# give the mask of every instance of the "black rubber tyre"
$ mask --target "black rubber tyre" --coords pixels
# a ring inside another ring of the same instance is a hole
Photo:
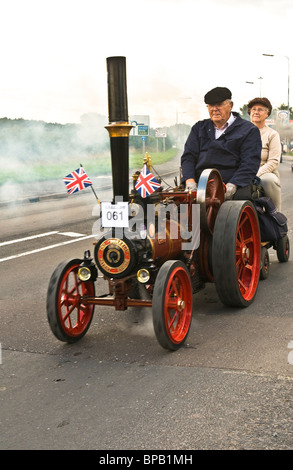
[[[95,296],[95,290],[94,283],[90,281],[84,283],[78,279],[77,274],[79,267],[83,260],[77,259],[61,262],[54,271],[49,282],[47,297],[47,316],[50,327],[54,335],[61,341],[72,343],[77,341],[83,337],[89,329],[92,319],[94,311],[94,305],[85,305],[80,302],[80,296]]]
[[[219,298],[225,305],[235,307],[247,307],[254,299],[259,280],[260,262],[260,236],[258,218],[253,204],[249,201],[226,201],[220,208],[215,224],[213,239],[212,257],[214,280]]]
[[[277,241],[276,245],[276,249],[277,255],[279,262],[286,262],[289,260],[290,252],[290,245],[288,235],[285,235],[285,237],[283,237]]]
[[[157,276],[154,287],[152,307],[154,330],[159,343],[163,348],[174,351],[180,348],[186,339],[190,328],[192,316],[192,287],[189,273],[184,263],[178,260],[169,260],[162,265]]]
[[[260,280],[264,280],[268,278],[269,274],[270,266],[269,253],[266,247],[261,247],[261,257],[260,276]]]

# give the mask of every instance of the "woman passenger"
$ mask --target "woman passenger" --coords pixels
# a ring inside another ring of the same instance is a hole
[[[261,180],[261,185],[263,186],[266,196],[272,199],[276,207],[277,211],[281,212],[281,195],[280,176],[278,171],[281,155],[281,146],[280,137],[277,131],[267,126],[265,121],[270,115],[272,110],[272,106],[270,102],[267,98],[255,98],[248,103],[248,113],[250,116],[251,122],[259,128],[262,142],[261,163],[257,175]]]

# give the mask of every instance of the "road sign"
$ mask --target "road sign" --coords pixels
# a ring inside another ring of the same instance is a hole
[[[130,133],[130,136],[134,136],[149,135],[149,125],[150,127],[149,120],[149,116],[145,115],[133,115],[129,117],[129,122],[133,127]]]
[[[145,136],[149,135],[149,127],[147,126],[143,126],[139,125],[137,126],[138,130],[138,135],[145,135]]]
[[[165,130],[161,129],[155,129],[155,136],[158,137],[166,138],[167,136],[167,134]]]
[[[278,119],[285,122],[285,121],[288,122],[288,118],[289,114],[287,110],[279,110],[278,113]]]

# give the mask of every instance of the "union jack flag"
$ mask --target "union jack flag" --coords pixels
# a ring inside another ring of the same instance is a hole
[[[143,198],[144,198],[148,196],[161,186],[155,178],[153,174],[148,169],[146,164],[145,164],[138,178],[135,188]]]
[[[63,180],[66,186],[67,192],[70,194],[74,193],[80,190],[86,189],[87,187],[92,185],[92,181],[90,180],[88,176],[85,172],[83,167],[79,168],[63,178]]]

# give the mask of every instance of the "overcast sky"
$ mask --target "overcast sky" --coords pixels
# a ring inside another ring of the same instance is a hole
[[[60,123],[79,122],[82,114],[95,112],[108,116],[106,58],[112,56],[126,56],[127,65],[128,109],[130,115],[149,115],[151,127],[171,125],[177,121],[191,124],[208,116],[203,101],[203,95],[214,86],[226,86],[232,90],[235,111],[251,99],[260,95],[268,97],[275,107],[287,102],[288,76],[288,56],[292,73],[293,0],[112,0],[107,2],[98,0],[0,0],[1,9],[0,24],[1,58],[0,90],[1,96],[0,117],[34,119]],[[263,57],[263,53],[275,54],[275,57]]]

